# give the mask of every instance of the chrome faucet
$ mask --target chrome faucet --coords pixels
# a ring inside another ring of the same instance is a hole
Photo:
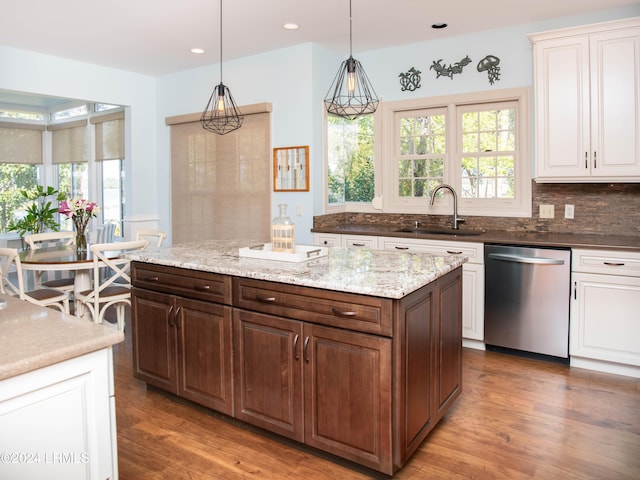
[[[453,230],[459,230],[458,224],[466,221],[458,217],[457,208],[457,195],[453,187],[447,184],[439,184],[433,191],[431,195],[430,205],[434,205],[435,197],[436,193],[441,189],[448,189],[452,193],[453,197]]]

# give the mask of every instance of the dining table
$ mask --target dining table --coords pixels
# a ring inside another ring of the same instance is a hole
[[[81,252],[76,249],[75,245],[61,246],[46,247],[35,249],[26,249],[19,252],[19,256],[23,271],[48,272],[63,271],[74,271],[74,294],[91,289],[92,287],[92,279],[91,270],[94,266],[93,255],[90,250]],[[76,304],[76,316],[84,316],[84,309]],[[116,258],[121,252],[114,252],[112,256],[108,256],[108,258]]]

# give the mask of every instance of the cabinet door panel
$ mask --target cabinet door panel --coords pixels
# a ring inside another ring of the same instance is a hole
[[[588,174],[590,158],[590,126],[588,37],[570,37],[536,44],[536,90],[537,98],[536,112],[538,141],[537,146],[536,173],[538,177],[569,176],[578,176]]]
[[[638,85],[638,71],[640,71],[640,28],[603,33],[591,36],[591,54],[592,84],[591,88],[592,106],[592,150],[595,156],[593,164],[592,175],[597,176],[636,175],[640,174],[640,89]]]
[[[177,370],[176,363],[175,330],[172,326],[175,306],[172,296],[134,288],[132,298],[132,326],[134,370],[134,375],[147,383],[164,389],[177,394],[177,383],[176,378]]]
[[[233,415],[231,333],[231,307],[197,301],[192,301],[181,299],[178,304],[178,316],[176,327],[178,331],[180,368],[178,394],[193,401],[230,415]]]
[[[391,339],[305,324],[304,331],[306,347],[303,353],[305,365],[305,443],[373,468],[389,471],[391,463]]]
[[[302,400],[302,362],[301,357],[302,327],[300,322],[263,314],[236,309],[234,313],[234,339],[236,360],[235,377],[236,418],[299,441],[303,441]]]
[[[608,361],[624,364],[640,366],[640,322],[638,314],[640,310],[640,278],[578,273],[574,273],[574,294],[572,298],[571,338],[570,355]]]

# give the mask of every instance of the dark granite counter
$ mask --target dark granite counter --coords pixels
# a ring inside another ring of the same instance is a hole
[[[337,234],[378,236],[468,242],[497,243],[506,244],[557,247],[598,249],[618,249],[636,251],[640,251],[640,236],[605,235],[545,232],[487,231],[474,231],[461,227],[459,234],[438,233],[434,234],[424,233],[398,232],[402,227],[398,226],[367,224],[359,225],[352,224],[348,225],[338,225],[312,229],[312,233],[330,233]]]

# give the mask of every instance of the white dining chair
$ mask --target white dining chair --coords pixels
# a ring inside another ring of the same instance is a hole
[[[118,330],[124,331],[124,309],[126,304],[130,306],[131,290],[131,279],[129,273],[130,261],[122,256],[128,252],[145,248],[149,245],[147,240],[134,240],[136,241],[95,244],[89,247],[93,257],[93,267],[92,272],[93,288],[76,294],[75,299],[79,304],[80,310],[88,309],[95,323],[103,323],[106,310],[110,307],[115,305]],[[101,272],[107,271],[106,276],[101,276]]]
[[[24,236],[25,241],[33,251],[41,248],[57,246],[70,246],[75,244],[76,231],[61,231],[59,232],[50,232],[31,234]],[[43,281],[42,280],[43,271],[37,271],[35,276],[36,278],[36,287],[52,288],[68,292],[73,292],[74,288],[74,276]]]
[[[161,247],[162,243],[166,238],[167,236],[166,232],[160,230],[152,229],[139,229],[136,234],[137,240],[146,239],[153,245],[155,243],[154,247]]]
[[[8,294],[37,305],[45,307],[54,307],[65,313],[69,314],[69,293],[55,289],[41,288],[30,291],[25,291],[24,286],[22,270],[19,254],[16,248],[0,248],[0,293]],[[15,274],[16,284],[10,280],[10,276],[13,272],[11,267],[15,267]]]

